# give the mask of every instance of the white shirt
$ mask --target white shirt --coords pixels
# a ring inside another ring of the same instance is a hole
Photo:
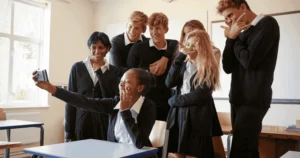
[[[124,34],[124,38],[125,46],[126,46],[132,43],[133,44],[136,42],[131,42],[128,37],[126,31]],[[143,41],[142,37],[141,35],[139,40]]]
[[[94,86],[95,86],[98,80],[98,78],[97,78],[95,73],[92,67],[90,60],[92,57],[93,56],[90,56],[86,58],[83,62],[85,65],[87,69],[94,84]],[[104,59],[105,64],[102,66],[101,67],[102,73],[103,73],[107,70],[109,69],[109,63],[105,60]]]
[[[257,15],[255,19],[251,22],[251,25],[255,26],[263,17],[264,19],[264,15],[262,14],[258,14],[260,15]]]
[[[149,45],[150,47],[154,47],[159,50],[167,50],[167,41],[165,47],[163,48],[158,48],[155,44],[152,38],[149,40]]]
[[[183,83],[181,89],[181,93],[182,95],[190,92],[191,86],[190,84],[190,80],[192,76],[197,70],[197,68],[195,64],[192,64],[192,63],[188,61],[186,64],[186,69],[184,73],[183,79]]]
[[[133,145],[133,143],[129,134],[126,128],[120,113],[120,110],[119,111],[117,115],[116,121],[114,129],[114,132],[116,140],[120,143],[124,143]],[[130,109],[132,116],[135,120],[135,123],[137,123],[137,117],[139,113],[145,98],[142,96],[140,96],[140,97],[136,102]],[[120,105],[120,101],[114,108],[115,109],[120,109]]]

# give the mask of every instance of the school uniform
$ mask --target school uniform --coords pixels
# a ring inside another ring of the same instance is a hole
[[[86,111],[92,112],[96,112],[109,115],[108,133],[107,134],[108,141],[125,143],[134,145],[138,148],[141,148],[145,146],[152,146],[149,137],[156,118],[155,104],[150,100],[141,96],[135,104],[129,109],[124,110],[120,110],[119,102],[120,100],[119,96],[115,96],[114,98],[88,98],[78,93],[70,92],[60,88],[57,88],[56,92],[52,95],[65,102],[75,107],[80,108]]]
[[[225,48],[223,54],[223,68],[226,73],[231,74],[231,87],[229,97],[231,105],[231,114],[233,130],[233,136],[232,147],[230,155],[231,158],[237,158],[241,157],[246,158],[259,158],[258,147],[258,141],[262,126],[262,121],[270,106],[272,98],[272,86],[275,68],[277,59],[280,34],[278,23],[273,17],[269,16],[258,15],[252,22],[250,27],[244,31],[235,39],[227,39]]]
[[[171,68],[166,79],[166,85],[170,88],[177,86],[176,92],[178,93],[167,101],[171,107],[167,120],[167,127],[170,131],[168,151],[202,158],[214,158],[214,152],[212,140],[212,136],[221,136],[222,132],[212,96],[212,88],[207,86],[205,83],[195,88],[193,85],[193,81],[197,71],[196,67],[192,64],[185,62],[184,61],[187,56],[180,52]]]
[[[136,43],[130,42],[126,33],[127,32],[120,34],[112,38],[111,45],[112,43],[112,47],[110,51],[110,56],[109,63],[117,67],[128,67],[127,64],[127,59],[129,52],[130,48]],[[141,35],[141,38],[137,42],[147,41],[148,39],[143,35]]]
[[[157,106],[157,120],[161,120],[165,121],[168,114],[169,108],[167,101],[171,97],[172,93],[171,89],[166,87],[165,82],[166,77],[172,63],[178,47],[178,42],[175,40],[171,40],[167,39],[165,48],[160,49],[156,47],[152,39],[148,41],[141,42],[135,44],[131,49],[128,56],[127,60],[127,64],[129,68],[142,68],[149,71],[150,64],[151,64],[159,60],[163,57],[169,58],[166,71],[160,76],[155,76],[153,85],[150,89],[146,95],[149,98],[154,101]]]
[[[78,93],[87,97],[92,98],[113,97],[119,94],[118,89],[118,84],[122,73],[119,72],[117,68],[107,63],[101,68],[109,77],[102,79],[97,77],[92,68],[90,62],[90,56],[83,61],[75,63],[72,67],[69,79],[68,90],[74,92]],[[76,140],[91,139],[89,138],[95,139],[106,140],[107,136],[108,116],[105,114],[90,112],[75,107],[67,103],[65,109],[65,125],[66,139],[78,139]]]

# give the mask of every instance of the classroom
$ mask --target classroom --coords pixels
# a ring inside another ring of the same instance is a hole
[[[298,61],[300,45],[300,0],[132,0],[0,0],[0,157],[8,158],[51,157],[162,157],[175,158],[179,157],[222,158],[300,158],[300,74],[298,69],[300,65]],[[193,58],[192,54],[203,49],[193,49],[200,45],[204,47],[208,45],[213,48],[203,52],[213,52],[204,58],[211,64],[205,64],[199,55]],[[190,20],[200,21],[202,28],[185,33],[184,28]],[[255,29],[266,18],[273,22],[268,28]],[[127,54],[124,64],[115,59],[117,51]],[[189,67],[187,63],[199,64],[205,72],[197,71],[198,67]],[[188,117],[187,122],[179,123],[179,113],[184,111],[182,117]],[[101,64],[94,63],[96,51],[100,54]],[[146,17],[147,21],[140,31],[136,25],[141,23]],[[273,38],[260,37],[263,29]],[[251,129],[251,121],[255,116],[260,117]],[[232,118],[240,121],[236,128],[232,126]],[[180,84],[171,83],[180,73]],[[231,34],[234,25],[239,29],[235,36]],[[126,50],[117,47],[121,38]],[[209,84],[197,85],[198,81],[203,79]],[[241,107],[247,107],[241,115],[237,111]],[[251,141],[252,147],[248,142],[254,132],[255,141]],[[227,62],[228,54],[233,54],[234,59]],[[256,51],[256,55],[248,55],[250,49]],[[208,105],[201,109],[193,104]],[[251,105],[258,103],[263,105],[258,108]],[[245,142],[238,139],[239,135],[244,136]],[[226,69],[226,63],[235,68]],[[185,99],[195,98],[188,104]],[[209,43],[199,42],[208,38]],[[239,130],[239,126],[249,130]],[[74,128],[77,133],[68,131]],[[202,141],[209,144],[203,147]],[[243,153],[237,150],[250,150]],[[137,31],[143,32],[135,37]],[[84,118],[90,122],[79,121]],[[226,6],[227,3],[238,7]],[[158,43],[159,39],[163,39],[163,43]],[[152,55],[143,55],[150,51]],[[253,56],[253,64],[249,62]],[[158,49],[158,44],[164,44]],[[186,128],[194,131],[182,130]]]

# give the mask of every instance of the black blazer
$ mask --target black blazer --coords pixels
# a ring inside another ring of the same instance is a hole
[[[179,54],[171,68],[166,79],[166,83],[167,87],[171,88],[177,86],[177,94],[169,99],[168,102],[171,107],[167,121],[167,128],[170,129],[172,128],[175,122],[175,118],[178,117],[180,118],[182,116],[176,116],[177,110],[179,108],[181,108],[181,112],[185,113],[189,113],[189,115],[184,115],[189,117],[184,121],[178,122],[184,124],[191,124],[193,130],[203,136],[217,136],[222,135],[222,131],[219,122],[214,103],[212,96],[212,89],[205,84],[201,86],[196,87],[196,90],[192,85],[191,88],[190,93],[185,94],[181,95],[181,87],[183,83],[183,76],[186,69],[186,62],[184,62],[186,57],[183,53],[179,53]],[[195,72],[190,80],[190,84],[193,85],[193,80],[196,74]],[[180,126],[178,127],[184,127],[184,125]],[[183,128],[178,130],[184,130]]]
[[[102,78],[98,76],[99,80],[95,86],[84,63],[82,61],[74,64],[72,67],[70,74],[68,88],[69,91],[75,92],[90,98],[100,98],[104,97],[109,98],[119,94],[118,87],[119,80],[122,73],[118,69],[111,65],[106,72],[106,78]],[[75,137],[76,134],[78,140],[84,139],[89,137],[106,140],[107,139],[106,135],[107,131],[108,119],[104,114],[94,113],[88,112],[77,108],[67,103],[65,109],[65,123],[66,139],[70,139]],[[93,131],[90,130],[93,129]]]
[[[70,92],[58,87],[56,93],[52,95],[76,107],[87,111],[104,113],[109,115],[108,140],[113,142],[117,142],[116,141],[114,133],[114,128],[117,116],[119,109],[114,109],[120,99],[117,95],[115,98],[87,98],[84,96],[76,93]],[[149,99],[145,98],[144,102],[141,108],[140,112],[137,117],[137,123],[135,123],[135,119],[132,116],[130,110],[121,111],[121,116],[123,120],[127,130],[134,144],[137,148],[141,148],[145,146],[152,146],[152,145],[149,139],[150,134],[153,126],[155,122],[156,114],[155,104]]]
[[[114,37],[113,38],[111,42],[112,46],[112,47],[110,51],[110,59],[109,59],[111,64],[117,67],[128,67],[126,61],[127,63],[127,60],[128,54],[133,44],[130,44],[126,46],[125,43],[124,34],[126,33],[123,33],[118,35]],[[143,41],[147,41],[148,39],[143,35],[142,34],[142,39]]]

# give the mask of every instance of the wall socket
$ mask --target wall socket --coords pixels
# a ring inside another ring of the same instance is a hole
[[[300,120],[296,120],[296,128],[300,128]]]

